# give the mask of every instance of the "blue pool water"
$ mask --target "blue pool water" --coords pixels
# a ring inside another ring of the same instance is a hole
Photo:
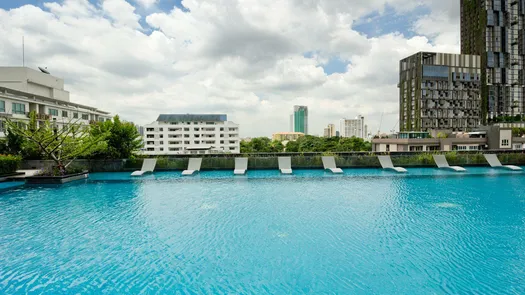
[[[249,171],[248,176],[233,178],[230,172],[204,172],[195,177],[181,178],[176,172],[162,172],[132,181],[128,173],[92,174],[89,180],[61,187],[19,188],[0,193],[0,294],[50,294],[387,294],[525,294],[525,174],[485,168],[470,168],[468,173],[460,174],[432,169],[410,169],[406,176],[374,169],[345,170],[344,176],[333,176],[318,170],[298,170],[294,176],[280,176],[276,171]]]

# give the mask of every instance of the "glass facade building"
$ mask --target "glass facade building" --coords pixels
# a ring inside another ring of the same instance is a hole
[[[308,107],[306,106],[294,106],[294,112],[293,116],[294,128],[293,132],[300,132],[306,134],[308,134]]]

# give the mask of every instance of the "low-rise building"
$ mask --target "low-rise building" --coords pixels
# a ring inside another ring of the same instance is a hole
[[[443,130],[434,130],[430,132],[399,132],[396,137],[380,138],[376,138],[372,140],[372,150],[376,152],[399,152],[422,151],[467,151],[490,150],[520,150],[525,149],[525,138],[513,136],[512,129],[498,126],[484,126],[472,132],[454,132]]]
[[[23,67],[0,67],[0,137],[4,137],[5,128],[3,118],[7,118],[20,121],[29,121],[29,112],[35,112],[38,120],[49,120],[58,124],[77,123],[84,124],[88,124],[93,122],[111,120],[110,113],[100,110],[96,108],[71,102],[69,92],[64,89],[64,80],[46,73]]]
[[[145,145],[143,153],[147,155],[165,155],[188,154],[238,153],[240,153],[240,148],[239,125],[227,120],[227,115],[223,114],[161,114],[155,122],[144,126],[145,130],[144,141]]]
[[[272,136],[272,140],[281,141],[295,141],[301,137],[306,135],[305,134],[301,132],[277,132],[279,133],[274,133]]]

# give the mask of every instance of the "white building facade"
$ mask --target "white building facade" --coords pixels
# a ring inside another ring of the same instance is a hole
[[[223,114],[161,114],[155,122],[144,126],[144,135],[143,140],[145,144],[143,153],[147,155],[166,155],[189,154],[239,153],[240,153],[240,148],[239,125],[227,120],[227,115]]]
[[[358,116],[354,119],[341,119],[340,122],[340,136],[343,137],[355,137],[365,139],[367,135],[366,134],[364,121],[364,117],[362,116]]]
[[[42,72],[23,67],[0,67],[0,138],[5,136],[5,118],[18,121],[29,121],[29,113],[34,111],[39,121],[49,120],[55,122],[59,125],[69,123],[89,124],[93,122],[111,120],[110,113],[92,107],[74,103],[70,101],[69,92],[64,90],[64,80]]]

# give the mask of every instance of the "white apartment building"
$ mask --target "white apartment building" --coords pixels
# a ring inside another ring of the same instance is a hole
[[[35,111],[39,120],[48,120],[56,122],[58,125],[72,122],[84,124],[99,121],[111,120],[110,114],[96,108],[75,103],[70,101],[69,92],[64,90],[64,80],[45,73],[28,68],[22,67],[0,67],[0,137],[5,137],[5,126],[3,118],[9,118],[13,120],[28,121],[30,112]]]
[[[155,122],[144,126],[145,130],[143,139],[145,144],[143,153],[147,155],[165,155],[188,154],[238,153],[240,153],[240,148],[239,125],[227,120],[227,115],[223,114],[161,114]]]
[[[354,119],[341,119],[340,122],[340,136],[343,137],[355,137],[365,139],[367,135],[366,134],[364,121],[364,117],[362,116],[358,116]]]

